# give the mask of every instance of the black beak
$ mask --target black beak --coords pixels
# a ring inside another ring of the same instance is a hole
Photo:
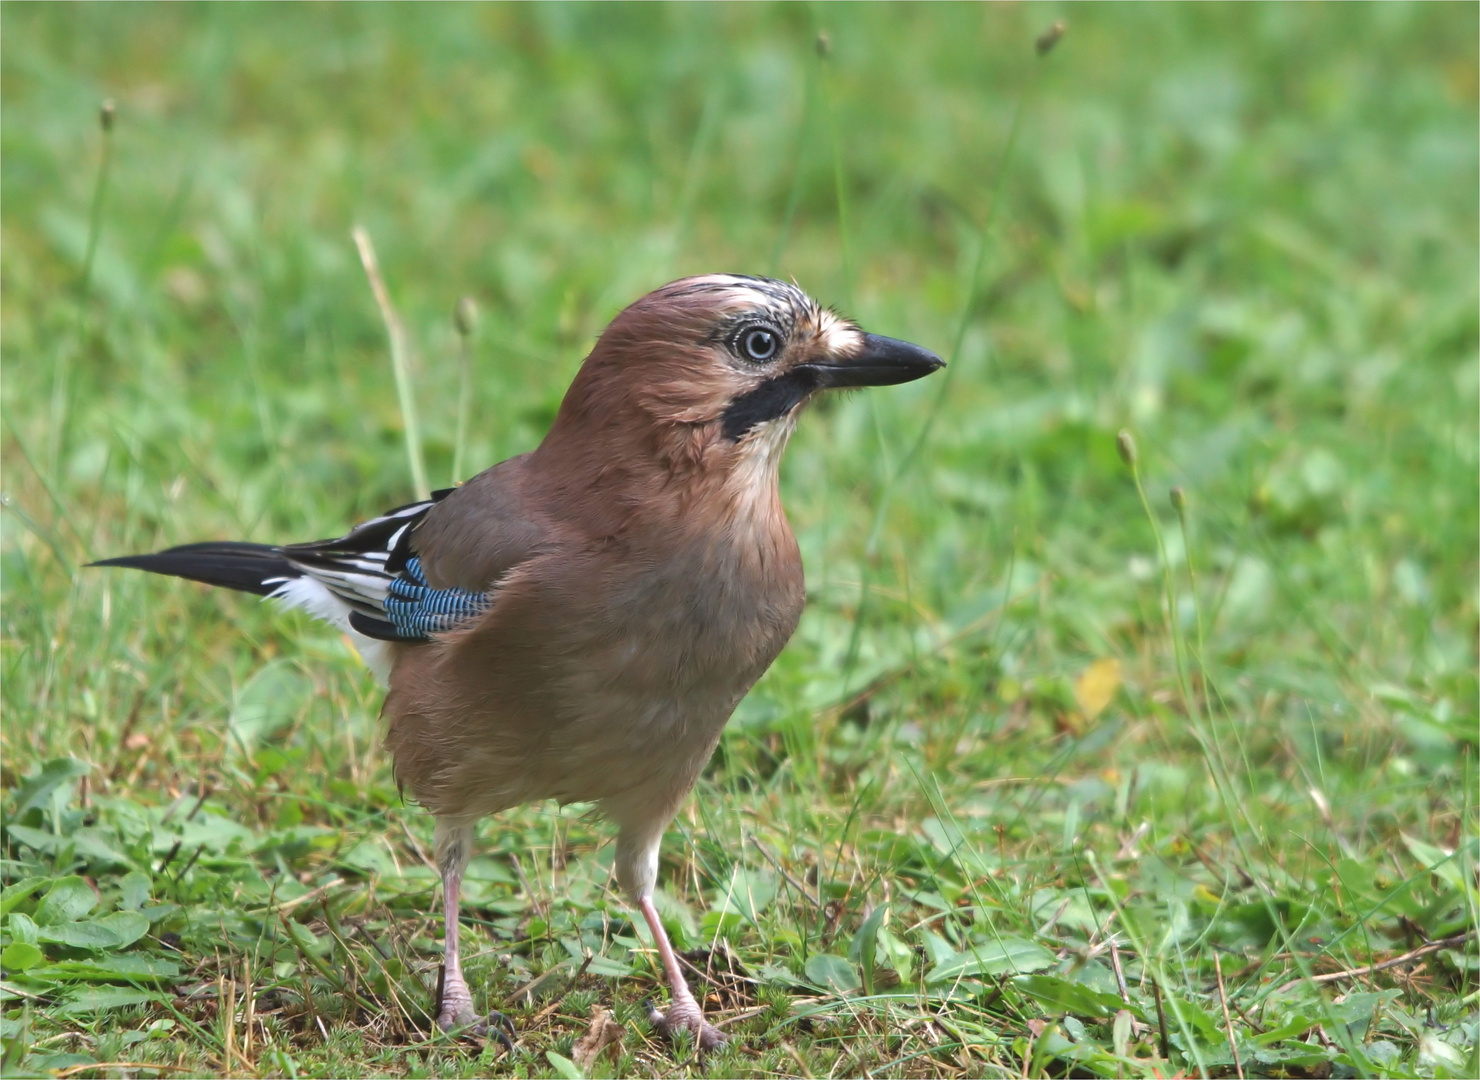
[[[866,333],[864,348],[855,356],[846,360],[806,362],[797,367],[815,373],[818,388],[843,388],[902,384],[919,379],[944,367],[945,363],[934,353],[908,342]]]
[[[768,379],[731,401],[722,414],[723,432],[728,439],[735,442],[757,425],[787,415],[817,390],[900,384],[922,378],[945,366],[944,362],[932,352],[907,342],[866,333],[864,346],[857,355],[847,359],[809,361],[798,364],[785,373]]]

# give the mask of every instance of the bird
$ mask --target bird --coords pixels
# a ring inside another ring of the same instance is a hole
[[[937,354],[908,342],[869,333],[789,282],[735,274],[711,274],[672,281],[635,301],[612,320],[583,361],[540,445],[451,487],[368,520],[338,538],[290,545],[205,541],[93,564],[132,568],[256,594],[323,619],[345,632],[387,690],[382,710],[396,783],[435,816],[434,857],[441,877],[445,942],[436,1022],[443,1031],[507,1038],[502,1013],[479,1017],[459,959],[459,893],[480,819],[534,800],[593,803],[616,828],[615,877],[650,929],[670,993],[666,1013],[649,1006],[649,1021],[667,1037],[688,1029],[702,1052],[725,1042],[690,990],[654,903],[662,836],[714,750],[729,716],[793,635],[804,605],[804,567],[779,494],[779,463],[802,410],[823,391],[907,383],[945,367]]]

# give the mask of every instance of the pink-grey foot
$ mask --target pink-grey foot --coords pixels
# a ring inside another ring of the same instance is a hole
[[[504,1014],[495,1010],[482,1017],[474,1010],[470,992],[460,971],[455,969],[450,981],[445,963],[439,973],[437,1004],[437,1026],[445,1033],[482,1038],[493,1038],[503,1044],[510,1053],[514,1052],[513,1036],[516,1030],[512,1020]]]
[[[688,1030],[693,1033],[697,1049],[702,1053],[715,1048],[727,1041],[727,1036],[717,1028],[704,1020],[701,1008],[688,986],[651,897],[643,896],[638,902],[658,949],[670,989],[671,1003],[666,1013],[661,1012],[648,1002],[648,1017],[655,1030],[670,1038],[679,1030]]]
[[[671,1039],[678,1031],[687,1030],[693,1034],[695,1045],[702,1054],[727,1042],[729,1037],[713,1025],[704,1020],[700,1008],[691,996],[684,1000],[675,1000],[666,1012],[660,1012],[651,1002],[647,1003],[648,1018],[654,1029],[666,1037]]]

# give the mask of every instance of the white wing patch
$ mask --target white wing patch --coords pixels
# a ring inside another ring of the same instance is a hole
[[[274,601],[286,608],[295,608],[332,625],[346,634],[367,666],[382,686],[387,685],[393,658],[392,643],[374,639],[359,633],[350,626],[349,617],[354,609],[315,577],[305,576],[286,580],[265,598]]]

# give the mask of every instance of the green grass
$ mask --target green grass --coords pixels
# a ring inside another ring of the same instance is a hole
[[[3,977],[0,1064],[6,1075],[562,1075],[595,1005],[626,1025],[618,1053],[589,1067],[606,1075],[1475,1076],[1477,1059],[1477,387],[1477,10],[1474,5],[1173,7],[103,7],[6,4],[0,11],[0,320],[3,324]],[[807,562],[809,605],[794,642],[743,705],[665,844],[661,886],[674,932],[714,976],[708,1007],[738,1038],[701,1067],[648,1032],[640,1002],[661,989],[654,957],[610,881],[610,831],[581,808],[530,807],[483,825],[464,907],[474,993],[521,1025],[515,1058],[428,1034],[439,944],[428,816],[399,800],[379,738],[379,693],[344,641],[317,623],[179,581],[79,568],[87,559],[204,538],[291,540],[327,536],[412,494],[413,480],[387,338],[349,234],[367,228],[412,345],[409,376],[431,486],[450,481],[461,408],[474,469],[535,445],[592,338],[623,303],[680,274],[718,270],[786,274],[872,328],[949,354],[948,376],[834,402],[805,418],[783,469],[784,495]],[[464,294],[481,307],[466,397],[452,309]],[[1069,32],[1047,58],[1032,43],[1057,16]],[[1116,445],[1133,432],[1145,502]],[[103,98],[118,103],[110,135],[96,120]]]

